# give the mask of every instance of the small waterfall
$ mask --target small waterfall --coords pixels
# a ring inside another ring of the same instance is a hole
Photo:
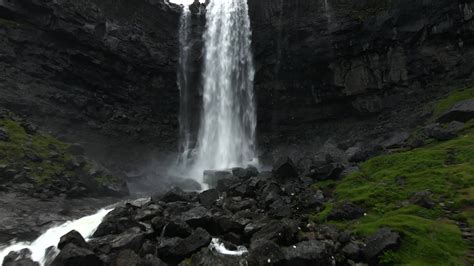
[[[196,150],[196,157],[190,175],[195,178],[202,176],[204,170],[218,170],[255,163],[256,158],[255,149],[256,109],[254,101],[253,82],[255,72],[251,50],[251,31],[247,0],[212,0],[207,7],[206,20],[206,29],[203,37],[205,48],[204,68],[202,76],[203,82],[203,105],[201,122]]]
[[[188,168],[189,158],[192,150],[191,129],[192,115],[190,110],[191,98],[191,87],[189,83],[189,63],[191,46],[190,48],[191,20],[191,13],[188,6],[182,8],[183,9],[180,21],[179,36],[179,67],[177,73],[178,86],[180,93],[180,99],[179,122],[180,126],[179,131],[180,153],[181,155],[178,163],[181,169],[185,169]]]
[[[0,246],[0,263],[3,263],[4,258],[12,251],[19,251],[26,248],[32,252],[31,259],[41,264],[39,265],[44,265],[47,259],[44,252],[50,247],[56,247],[61,237],[71,231],[76,230],[87,240],[91,237],[104,218],[112,209],[102,209],[92,215],[84,217],[74,221],[69,221],[58,226],[50,228],[33,242],[23,242],[13,243],[8,246]]]

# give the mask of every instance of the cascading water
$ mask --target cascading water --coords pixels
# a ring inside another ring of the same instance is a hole
[[[25,242],[13,243],[7,246],[0,246],[0,262],[1,264],[10,251],[19,251],[23,249],[28,249],[32,252],[31,255],[32,260],[40,263],[40,265],[44,265],[46,261],[46,250],[50,247],[56,247],[61,237],[72,230],[78,231],[86,240],[91,237],[104,218],[112,209],[101,209],[96,213],[74,221],[70,221],[55,227],[50,228],[33,242]]]
[[[178,85],[180,92],[180,111],[179,116],[180,130],[180,134],[179,138],[180,142],[180,151],[181,155],[179,159],[179,167],[187,170],[191,151],[192,153],[191,128],[191,115],[190,111],[191,97],[188,71],[190,50],[191,13],[188,7],[183,7],[183,9],[180,21],[179,38],[180,47],[179,48],[179,56],[178,81]]]
[[[196,150],[196,157],[190,172],[195,177],[202,176],[203,170],[220,170],[255,163],[256,158],[255,149],[256,110],[254,101],[253,82],[255,72],[251,50],[251,31],[247,0],[212,0],[207,7],[206,20],[206,28],[204,36],[205,53],[203,75],[203,102],[202,115]]]

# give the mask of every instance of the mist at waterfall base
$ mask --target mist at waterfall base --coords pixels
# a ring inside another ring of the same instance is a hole
[[[192,178],[202,183],[203,171],[208,170],[224,170],[236,167],[257,166],[258,162],[256,154],[256,111],[253,87],[255,73],[251,48],[251,30],[247,3],[243,0],[215,0],[210,2],[206,9],[206,27],[203,35],[204,53],[201,84],[190,84],[187,70],[190,54],[190,48],[191,12],[185,8],[182,15],[180,31],[180,65],[178,73],[178,80],[180,92],[180,146],[181,154],[178,165],[178,171],[179,175]],[[192,90],[202,89],[202,103],[200,125],[197,134],[193,134],[190,124],[193,114],[189,107]]]

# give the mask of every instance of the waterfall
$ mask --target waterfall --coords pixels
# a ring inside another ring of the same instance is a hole
[[[84,217],[74,221],[69,221],[58,226],[52,227],[45,232],[33,242],[23,242],[13,243],[7,246],[0,246],[0,264],[3,263],[4,258],[12,251],[19,251],[26,248],[32,252],[31,256],[32,260],[40,263],[40,265],[44,265],[47,259],[45,252],[50,246],[56,247],[61,237],[72,230],[76,230],[87,240],[91,237],[104,218],[112,209],[102,209],[92,215]]]
[[[189,68],[190,51],[191,13],[188,7],[184,7],[181,15],[179,33],[179,67],[177,73],[178,86],[180,93],[180,99],[179,122],[180,126],[179,131],[180,152],[179,165],[182,169],[188,168],[189,157],[192,150],[191,129],[191,123],[192,115],[190,111],[191,97],[191,87],[189,83]]]
[[[204,65],[202,77],[203,81],[203,106],[196,150],[196,156],[192,171],[195,177],[202,176],[203,170],[218,170],[255,163],[256,158],[255,149],[256,110],[253,89],[254,69],[251,48],[251,31],[247,0],[212,0],[207,7],[206,20],[206,29],[203,37],[205,49]]]

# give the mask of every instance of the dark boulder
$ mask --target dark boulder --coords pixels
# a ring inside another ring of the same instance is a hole
[[[188,237],[184,239],[180,238],[160,239],[160,242],[158,246],[158,254],[161,258],[167,262],[175,264],[188,257],[202,248],[208,246],[211,241],[211,237],[207,231],[201,228],[198,228]]]
[[[151,254],[146,254],[148,255],[145,255],[141,262],[140,266],[166,266],[169,264],[167,264],[161,260],[157,257]]]
[[[248,262],[250,266],[269,265],[281,265],[281,263],[284,259],[285,256],[282,250],[275,242],[267,240],[257,240],[252,244],[248,258]]]
[[[409,139],[410,135],[408,132],[394,132],[381,142],[380,145],[386,149],[390,149],[403,147],[406,143],[407,140]]]
[[[115,263],[112,265],[117,266],[138,266],[142,264],[142,260],[141,259],[134,251],[130,250],[123,250],[119,251],[115,259]]]
[[[217,253],[212,251],[207,247],[203,247],[200,251],[192,255],[190,259],[193,265],[203,265],[201,266],[210,265],[208,266],[215,265],[229,265],[227,266],[236,265],[246,265],[246,258],[241,256],[228,256]],[[188,266],[188,263],[181,263],[180,266]]]
[[[68,146],[67,151],[69,153],[76,156],[84,156],[85,152],[85,150],[83,146],[80,144],[76,143]]]
[[[297,244],[283,249],[284,259],[286,265],[300,265],[315,266],[319,265],[323,266],[328,265],[332,265],[333,247],[329,244],[321,241],[313,240],[309,240]]]
[[[292,244],[295,240],[296,235],[298,231],[298,225],[296,221],[291,220],[287,219],[281,220],[273,220],[264,225],[260,230],[253,234],[251,241],[251,247],[253,247],[258,240],[266,240],[273,241],[278,244],[283,245],[288,245]]]
[[[280,158],[276,160],[273,164],[273,174],[276,178],[283,179],[294,178],[298,177],[298,173],[297,168],[293,161],[288,157],[280,157]]]
[[[360,261],[362,256],[362,251],[359,245],[353,242],[349,242],[342,248],[342,252],[344,255],[346,257],[354,261]]]
[[[4,128],[0,127],[0,141],[9,141],[10,137],[9,139],[9,135],[8,133]]]
[[[431,124],[423,128],[423,132],[426,137],[435,139],[441,141],[449,140],[454,138],[458,136],[458,132],[463,129],[464,125],[463,123],[454,121],[445,126],[441,125],[437,123],[433,124]]]
[[[194,228],[199,227],[204,227],[208,225],[210,223],[211,217],[208,213],[208,211],[205,207],[201,206],[196,206],[198,207],[193,208],[188,211],[183,213],[180,217],[180,220],[185,222],[190,226]]]
[[[99,237],[112,234],[119,234],[131,228],[135,227],[144,228],[141,224],[132,217],[137,213],[135,207],[128,205],[129,206],[118,207],[113,210],[105,216],[102,222],[92,236]]]
[[[345,153],[349,162],[357,163],[360,162],[367,160],[369,157],[370,156],[368,152],[364,150],[360,147],[356,146],[352,147],[351,147],[346,150]]]
[[[335,206],[328,216],[328,220],[351,220],[359,218],[363,216],[365,211],[364,210],[364,209],[352,203],[346,202],[345,203],[339,204]]]
[[[37,266],[41,265],[37,262],[34,262],[31,258],[31,251],[28,249],[23,249],[17,252],[13,251],[12,251],[6,256],[5,257],[2,263],[2,266]]]
[[[146,234],[142,232],[140,228],[132,228],[118,235],[108,235],[103,237],[97,238],[92,239],[89,243],[94,250],[99,250],[104,253],[108,253],[111,251],[116,251],[120,250],[129,249],[138,252],[142,246],[145,240]]]
[[[185,202],[193,202],[195,199],[195,193],[190,192],[186,192],[181,189],[177,187],[173,187],[173,188],[161,196],[156,196],[152,197],[153,201],[156,202],[162,201],[167,203],[172,202],[176,202],[180,201]]]
[[[247,179],[251,177],[247,170],[247,169],[242,168],[238,167],[234,168],[232,168],[232,175],[235,177],[242,179]]]
[[[240,181],[240,179],[232,176],[232,177],[221,179],[217,181],[217,183],[216,188],[219,193],[223,193],[227,191],[233,186],[239,183]]]
[[[185,179],[181,178],[174,178],[172,181],[172,186],[178,187],[184,190],[193,191],[198,191],[202,189],[202,187],[200,183],[193,179],[188,179],[190,178]]]
[[[203,192],[199,194],[199,202],[204,206],[207,208],[211,208],[218,199],[219,197],[218,193],[216,189],[208,189],[210,190],[203,191]]]
[[[341,175],[344,169],[344,166],[340,163],[332,162],[330,163],[324,162],[317,165],[313,166],[310,171],[310,176],[318,180],[338,179]]]
[[[399,248],[401,239],[400,234],[389,229],[384,228],[379,230],[367,239],[365,247],[363,249],[363,253],[367,261],[374,262],[378,261],[378,256],[389,250],[395,250]]]
[[[228,179],[233,177],[232,173],[229,171],[223,171],[206,170],[203,174],[203,182],[209,185],[209,188],[216,188],[220,180]]]
[[[76,246],[73,244],[67,244],[56,257],[51,264],[51,266],[81,266],[85,265],[90,266],[100,266],[104,265],[100,259],[95,253],[88,249]]]
[[[28,122],[25,121],[20,124],[23,129],[24,129],[27,134],[32,135],[37,133],[38,132],[38,128],[35,124]]]
[[[447,123],[453,121],[466,122],[474,118],[474,99],[469,99],[464,101],[463,101],[456,104],[449,110],[440,116],[437,120],[439,122],[443,123]]]
[[[74,230],[73,230],[68,233],[62,236],[57,246],[61,251],[65,246],[69,244],[73,244],[78,247],[85,248],[89,248],[89,246],[84,239],[80,233]]]
[[[182,221],[176,220],[166,223],[162,228],[162,230],[156,232],[161,236],[164,237],[179,237],[184,238],[189,236],[192,232],[192,228],[186,223]],[[157,223],[155,222],[154,221],[153,226],[154,228],[158,229],[155,224]]]

